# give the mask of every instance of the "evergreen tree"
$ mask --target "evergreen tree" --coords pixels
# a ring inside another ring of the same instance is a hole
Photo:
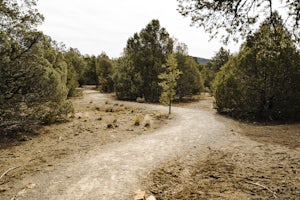
[[[161,94],[160,101],[161,103],[169,106],[169,114],[171,114],[171,109],[172,101],[173,101],[176,94],[176,92],[175,88],[177,84],[177,81],[179,77],[182,72],[181,71],[177,69],[177,63],[176,58],[174,54],[170,54],[167,59],[167,61],[166,65],[163,65],[163,68],[166,68],[166,72],[161,73],[158,77],[161,81],[162,80],[159,84],[162,88],[162,92]]]
[[[68,92],[68,96],[73,96],[76,87],[81,86],[83,85],[84,81],[83,75],[86,70],[87,66],[86,62],[83,57],[77,49],[70,48],[69,51],[65,52],[64,55],[68,68],[68,73],[67,86],[69,91]]]
[[[198,64],[193,57],[187,55],[179,54],[181,53],[176,53],[176,59],[178,64],[178,68],[182,73],[177,82],[176,93],[178,96],[180,100],[184,97],[190,97],[193,95],[200,94],[203,89],[203,81],[199,70],[198,69]]]
[[[161,93],[161,89],[158,84],[159,80],[158,75],[163,72],[162,66],[166,61],[167,55],[172,52],[173,48],[173,41],[165,29],[160,27],[160,24],[158,20],[153,20],[139,33],[134,34],[134,36],[128,39],[124,54],[126,60],[130,60],[130,70],[121,70],[124,72],[126,71],[134,74],[128,76],[136,77],[141,80],[135,89],[123,88],[122,85],[126,85],[126,83],[118,83],[118,86],[116,87],[118,95],[123,93],[119,90],[125,90],[134,91],[134,93],[127,95],[126,98],[130,97],[131,100],[134,100],[138,97],[144,97],[148,101],[153,102],[158,101]],[[122,95],[118,97],[123,98]]]
[[[113,63],[105,53],[102,53],[98,58],[98,68],[96,69],[96,73],[97,73],[100,90],[101,92],[110,93],[108,92],[113,92],[114,90],[113,73]]]
[[[82,82],[83,84],[88,85],[94,85],[99,86],[99,83],[97,75],[97,68],[99,68],[99,65],[97,57],[93,55],[94,56],[90,56],[86,55],[84,58],[84,59],[86,63],[86,67],[83,73]]]
[[[128,56],[124,56],[120,58],[119,58],[116,63],[116,68],[113,77],[114,82],[114,86],[116,93],[116,95],[118,99],[127,100],[136,100],[136,98],[140,96],[140,91],[142,87],[143,83],[142,77],[140,73],[135,71],[132,61]]]
[[[235,117],[242,118],[265,120],[272,120],[295,119],[299,118],[300,108],[300,58],[290,34],[283,25],[281,17],[275,12],[272,17],[267,19],[260,27],[258,31],[252,35],[249,35],[246,42],[242,47],[241,52],[227,63],[218,74],[214,84],[214,88],[217,108],[219,112],[227,113]]]
[[[229,59],[230,55],[230,51],[229,50],[225,50],[222,46],[220,49],[213,58],[211,58],[207,64],[206,64],[202,70],[202,73],[205,78],[204,86],[210,89],[213,81],[215,77],[217,72],[219,72],[221,68]]]
[[[60,118],[71,110],[71,106],[67,100],[67,89],[66,85],[67,77],[67,68],[63,56],[58,50],[54,48],[53,44],[49,37],[44,36],[42,33],[35,30],[35,26],[41,22],[43,18],[34,8],[35,4],[34,0],[22,1],[11,0],[11,1],[4,0],[0,2],[0,16],[1,20],[0,31],[0,73],[0,128],[2,133],[15,133],[15,131],[29,128],[31,125],[42,122],[46,123],[53,122]]]

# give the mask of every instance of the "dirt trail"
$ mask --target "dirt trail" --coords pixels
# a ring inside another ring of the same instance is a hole
[[[132,139],[122,142],[105,145],[91,151],[85,155],[70,159],[66,159],[64,163],[60,163],[58,167],[51,172],[42,172],[22,182],[29,184],[29,187],[24,189],[17,194],[16,199],[110,199],[131,199],[134,191],[139,189],[140,185],[139,181],[162,162],[173,159],[177,157],[201,151],[204,155],[212,148],[218,148],[227,144],[230,142],[231,135],[227,134],[229,131],[223,122],[219,120],[213,112],[189,109],[185,108],[174,108],[173,111],[176,116],[167,126],[148,135],[142,135]],[[94,91],[85,91],[91,97],[95,103],[105,100],[105,96]],[[167,108],[158,105],[136,104],[136,106],[144,106],[167,111]]]

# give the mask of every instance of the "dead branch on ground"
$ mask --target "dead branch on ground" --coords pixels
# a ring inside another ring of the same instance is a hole
[[[250,181],[245,180],[243,181],[249,184],[253,184],[252,185],[258,186],[265,189],[271,193],[272,193],[273,197],[276,199],[277,199],[277,195],[276,192],[273,191],[267,187],[261,184]]]
[[[0,180],[9,172],[16,169],[20,167],[21,166],[16,166],[18,167],[12,167],[7,170],[0,176]]]

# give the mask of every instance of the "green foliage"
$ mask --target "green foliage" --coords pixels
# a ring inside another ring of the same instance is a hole
[[[127,100],[134,100],[141,95],[140,91],[142,87],[143,83],[143,81],[140,73],[135,71],[131,59],[127,57],[122,57],[118,59],[116,66],[115,72],[113,78],[115,85],[114,83],[115,92],[116,90],[116,95],[118,99]]]
[[[82,85],[94,85],[98,86],[99,84],[98,78],[96,70],[99,66],[98,61],[96,56],[85,56],[84,59],[86,63],[86,67],[85,67],[82,75],[81,80]]]
[[[211,89],[212,81],[213,81],[215,77],[217,72],[219,72],[222,66],[229,60],[230,54],[229,50],[225,50],[222,46],[220,49],[212,59],[210,60],[209,61],[202,70],[201,72],[202,74],[205,78],[204,86],[210,89]]]
[[[73,96],[75,91],[76,87],[81,86],[83,85],[84,81],[83,75],[86,69],[87,69],[87,65],[86,62],[80,53],[77,49],[70,48],[69,51],[65,52],[64,55],[67,65],[68,69],[67,86],[69,91],[68,92],[68,96]]]
[[[31,123],[41,122],[46,123],[50,123],[65,116],[68,112],[72,110],[70,105],[66,100],[68,91],[66,86],[67,78],[67,66],[61,53],[52,51],[46,38],[45,41],[42,40],[31,47],[31,49],[24,53],[18,59],[8,60],[5,62],[1,61],[0,69],[1,73],[0,78],[0,106],[1,124],[0,126],[2,130],[15,130],[14,127],[21,128],[29,127]],[[55,58],[53,62],[52,62],[46,58],[52,53],[51,57]]]
[[[179,3],[179,11],[182,15],[191,17],[192,24],[202,27],[214,38],[218,33],[226,31],[228,33],[222,37],[226,43],[231,36],[234,40],[238,40],[241,36],[244,37],[252,33],[262,20],[259,18],[267,16],[272,17],[275,8],[280,4],[280,10],[287,14],[285,21],[288,26],[289,32],[293,34],[295,39],[300,40],[299,24],[300,14],[300,0],[284,0],[279,2],[272,0],[221,0],[177,0]],[[270,20],[269,24],[273,24]]]
[[[300,107],[300,56],[293,43],[290,35],[283,25],[282,20],[275,12],[272,17],[268,19],[262,24],[257,32],[249,36],[240,53],[229,61],[221,70],[217,75],[214,85],[214,89],[216,101],[216,105],[219,112],[222,112],[238,118],[242,118],[264,120],[272,120],[299,119]],[[272,25],[269,24],[272,20]]]
[[[199,94],[203,89],[203,80],[201,76],[200,72],[198,68],[199,64],[197,63],[193,57],[179,53],[176,53],[176,59],[178,64],[178,68],[182,73],[178,80],[177,81],[176,93],[181,100],[184,97],[191,96],[197,94]]]
[[[96,69],[96,73],[97,73],[100,90],[102,92],[109,93],[114,91],[113,72],[113,63],[105,53],[102,53],[98,58],[98,68]]]
[[[66,99],[68,90],[66,86],[67,78],[67,66],[62,55],[50,39],[34,29],[35,26],[43,20],[42,16],[34,9],[35,1],[7,1],[5,0],[0,2],[0,16],[1,20],[0,31],[1,39],[0,52],[0,131],[5,134],[14,133],[18,130],[24,130],[37,123],[48,123],[60,119],[73,109]]]
[[[68,65],[67,82],[68,93],[68,97],[72,97],[74,96],[76,92],[75,91],[78,86],[79,86],[77,74],[75,70],[72,66],[73,65]]]
[[[116,70],[122,74],[116,76],[118,81],[114,81],[117,85],[115,88],[119,98],[124,99],[129,99],[134,100],[138,97],[144,97],[147,101],[154,102],[159,100],[161,90],[158,84],[159,80],[158,75],[163,72],[162,66],[166,61],[167,55],[173,51],[173,42],[166,30],[161,28],[158,20],[153,20],[139,33],[134,34],[134,36],[128,39],[124,54],[124,60],[128,60],[122,63],[122,66],[118,66]],[[129,81],[132,77],[133,81]],[[129,74],[123,74],[125,73],[131,73]]]
[[[177,63],[176,58],[174,54],[170,54],[167,59],[167,61],[166,65],[163,65],[163,68],[166,68],[166,72],[164,72],[159,75],[158,76],[159,79],[162,80],[159,84],[162,88],[162,92],[161,94],[160,101],[162,104],[169,105],[169,114],[171,114],[171,106],[172,102],[174,99],[176,92],[175,88],[177,84],[177,80],[182,72],[181,71],[177,69]]]

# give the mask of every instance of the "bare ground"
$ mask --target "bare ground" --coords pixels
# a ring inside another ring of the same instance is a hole
[[[144,180],[144,190],[153,195],[158,199],[261,199],[300,199],[300,124],[274,125],[268,125],[248,124],[235,121],[219,116],[230,128],[231,133],[234,137],[229,144],[219,148],[210,148],[208,153],[204,157],[202,151],[197,153],[182,157],[178,157],[174,160],[162,163],[159,167],[150,173]],[[183,104],[179,106],[189,107],[195,109],[209,109],[211,106],[206,99],[199,103]]]
[[[300,185],[299,124],[289,125],[265,126],[240,123],[217,115],[212,109],[212,98],[207,96],[197,103],[181,104],[178,108],[174,108],[176,117],[171,120],[166,119],[167,108],[155,105],[129,103],[114,101],[106,95],[87,89],[83,98],[74,100],[76,111],[74,119],[68,123],[54,125],[42,128],[34,135],[28,135],[19,142],[1,143],[0,156],[0,173],[12,167],[20,167],[7,173],[0,181],[0,199],[132,199],[134,190],[143,189],[149,194],[153,194],[159,199],[300,199]],[[143,116],[139,126],[134,125],[138,115]],[[145,125],[150,121],[150,126]]]
[[[85,90],[83,97],[72,99],[75,110],[75,114],[70,120],[70,122],[41,127],[37,128],[33,133],[24,133],[18,137],[10,138],[2,138],[0,145],[0,176],[7,170],[17,167],[17,168],[9,172],[0,179],[0,199],[10,199],[20,193],[40,183],[32,182],[27,179],[37,174],[49,173],[56,170],[61,166],[67,163],[76,165],[80,162],[76,158],[85,156],[89,152],[107,144],[114,143],[118,143],[145,134],[151,133],[168,122],[168,116],[159,110],[142,108],[142,105],[133,106],[128,103],[115,101],[108,95],[104,95],[92,90]],[[95,101],[93,96],[97,96]]]

